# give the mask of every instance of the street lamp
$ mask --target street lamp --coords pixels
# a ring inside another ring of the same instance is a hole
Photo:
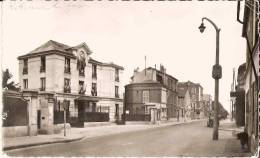
[[[214,66],[213,65],[212,76],[215,80],[215,90],[214,107],[214,116],[213,133],[213,140],[218,140],[218,136],[219,120],[218,116],[219,110],[219,80],[222,76],[222,69],[220,65],[219,64],[219,36],[220,30],[216,25],[214,22],[209,19],[203,16],[201,25],[199,27],[200,32],[203,33],[206,27],[204,25],[203,21],[206,20],[211,23],[214,27],[216,31],[216,62]]]

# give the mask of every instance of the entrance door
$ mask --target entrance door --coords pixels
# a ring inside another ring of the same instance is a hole
[[[119,118],[119,104],[115,104],[115,117],[117,121]]]
[[[39,110],[37,110],[37,128],[40,129],[41,125],[41,111]]]
[[[84,117],[85,113],[85,107],[83,102],[79,102],[78,105],[78,118],[79,122],[84,122],[85,120],[85,115]]]

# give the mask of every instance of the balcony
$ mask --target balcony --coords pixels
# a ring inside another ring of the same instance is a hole
[[[70,67],[65,67],[64,69],[64,73],[70,74],[71,72]]]
[[[46,71],[46,67],[44,66],[40,66],[40,71],[41,73]]]
[[[115,94],[115,98],[119,98],[119,94]]]
[[[85,90],[82,86],[79,91],[79,94],[85,94],[86,90],[86,88]]]
[[[64,93],[71,93],[71,87],[69,86],[64,86]]]
[[[84,71],[79,71],[79,76],[85,76],[85,75]]]
[[[92,73],[92,79],[97,79],[97,74],[96,73]]]
[[[117,77],[119,76],[115,77],[115,81],[119,82],[119,77]]]
[[[45,87],[43,87],[39,89],[41,90],[39,91],[45,91]]]
[[[23,74],[28,74],[28,69],[29,68],[25,67],[23,69]]]
[[[97,96],[97,91],[92,89],[91,92],[92,97],[93,96]]]

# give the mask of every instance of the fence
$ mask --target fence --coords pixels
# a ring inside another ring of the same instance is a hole
[[[85,122],[105,122],[109,121],[109,113],[99,112],[85,112]]]
[[[28,119],[27,106],[27,102],[21,99],[22,98],[9,97],[3,96],[3,112],[2,117],[3,123],[3,127],[18,126],[24,126],[28,125]]]
[[[151,116],[150,115],[140,114],[125,114],[125,121],[151,121]]]

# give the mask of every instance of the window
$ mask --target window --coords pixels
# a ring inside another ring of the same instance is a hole
[[[23,81],[24,89],[28,89],[28,79],[24,79]]]
[[[70,73],[70,59],[69,58],[65,58],[65,65],[64,72],[66,73]]]
[[[115,86],[115,98],[119,98],[119,87],[117,86]]]
[[[28,59],[24,59],[23,62],[24,62],[23,73],[24,74],[28,74]]]
[[[92,83],[91,95],[93,96],[97,96],[97,84],[96,83]]]
[[[92,68],[92,78],[96,78],[95,79],[97,78],[97,65],[94,65],[93,63]]]
[[[115,81],[119,82],[119,69],[117,67],[115,70]]]
[[[86,92],[84,85],[84,81],[79,81],[79,94],[85,94],[85,90]]]
[[[44,55],[43,57],[42,55],[41,60],[40,72],[45,72],[46,66],[45,68],[46,64],[46,59]]]
[[[149,91],[143,91],[143,103],[148,103],[149,101]]]
[[[66,93],[70,93],[71,91],[70,83],[70,79],[66,79],[65,77],[64,82],[64,92]]]
[[[46,85],[46,78],[40,78],[41,82],[41,86],[40,91],[45,91]]]

